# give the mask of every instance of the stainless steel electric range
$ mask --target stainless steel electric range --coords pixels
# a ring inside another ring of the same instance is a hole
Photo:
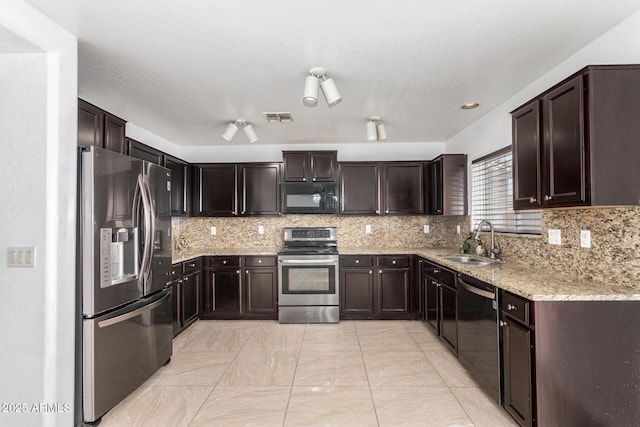
[[[279,323],[339,323],[339,258],[337,248],[337,229],[333,227],[299,227],[299,228],[284,228],[284,248],[278,255],[278,299]]]

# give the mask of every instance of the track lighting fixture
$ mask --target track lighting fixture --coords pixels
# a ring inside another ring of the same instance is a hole
[[[239,127],[242,127],[246,137],[251,144],[259,139],[258,138],[253,128],[250,124],[248,124],[243,120],[239,119],[234,122],[230,122],[222,136],[226,141],[231,141],[235,135]]]
[[[375,116],[371,116],[368,120],[366,130],[367,128],[367,139],[371,141],[378,140],[376,141],[381,141],[386,139],[386,132],[384,126],[380,121],[381,121],[380,117]]]
[[[325,72],[324,68],[317,67],[310,69],[310,74],[306,77],[303,96],[303,104],[308,107],[316,107],[318,103],[318,96],[319,88],[322,89],[323,94],[329,106],[332,107],[340,103],[342,99],[332,78],[326,78]]]

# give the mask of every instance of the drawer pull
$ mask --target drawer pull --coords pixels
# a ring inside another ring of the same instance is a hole
[[[225,265],[228,263],[226,262],[228,261],[224,260],[223,259],[222,264],[226,264]]]
[[[398,262],[396,260],[392,260],[392,264],[396,265],[395,264]]]
[[[518,307],[517,305],[507,304],[507,310],[512,311],[518,311]]]
[[[357,258],[355,261],[356,264],[359,264],[360,262],[359,258],[358,260]]]
[[[533,197],[529,198],[529,203],[533,203],[532,204],[537,202],[537,199]]]
[[[262,263],[262,259],[259,259],[258,262],[260,265]]]
[[[196,264],[194,263],[190,264],[187,266],[194,268],[196,267]]]
[[[500,322],[500,326],[502,327],[506,327],[510,325],[506,322],[501,320]]]

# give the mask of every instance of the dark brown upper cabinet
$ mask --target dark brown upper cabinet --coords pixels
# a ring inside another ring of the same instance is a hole
[[[191,168],[188,163],[180,159],[165,154],[163,157],[163,166],[171,170],[171,212],[172,216],[188,216],[191,212],[191,199],[192,189]]]
[[[640,107],[637,100],[640,95],[640,65],[617,65],[613,66],[588,66],[516,110],[512,112],[514,199],[514,209],[585,206],[640,205],[640,188],[636,184],[640,179],[640,170],[637,166],[637,160],[640,156],[640,146],[636,143],[640,138]]]
[[[163,166],[163,152],[130,138],[126,138],[126,144],[128,148],[127,152],[129,156],[133,157],[153,163],[159,165]]]
[[[283,178],[284,182],[335,182],[338,170],[336,151],[285,151],[283,154]]]
[[[340,162],[340,177],[339,182],[340,206],[339,213],[342,215],[377,215],[381,214],[380,206],[381,198],[380,190],[381,172],[380,174],[381,167],[380,163],[360,162]]]
[[[240,175],[239,186],[240,215],[280,215],[280,163],[250,163],[239,165],[239,171]]]
[[[194,164],[193,189],[194,196],[192,212],[194,216],[235,216],[238,214],[237,187],[237,164]]]
[[[394,163],[383,163],[384,203],[384,210],[385,214],[394,214],[398,215],[409,214],[420,214],[424,213],[424,179],[423,175],[424,171],[424,162],[394,162]]]
[[[78,145],[87,146],[96,146],[120,153],[127,154],[127,147],[125,143],[125,131],[126,121],[115,116],[81,99],[78,99]]]
[[[467,215],[467,156],[463,154],[445,154],[438,157],[431,162],[429,168],[431,171],[430,200],[428,213],[432,215]]]

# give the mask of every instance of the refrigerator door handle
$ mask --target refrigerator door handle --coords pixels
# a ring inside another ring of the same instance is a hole
[[[150,207],[150,203],[142,174],[139,174],[137,183],[140,189],[143,207],[143,215],[144,219],[143,224],[143,241],[144,245],[140,270],[139,280],[138,283],[146,295],[147,291],[143,288],[147,279],[148,271],[150,266],[150,262],[152,246],[149,242],[153,238],[150,233],[151,229]]]
[[[146,294],[150,293],[152,278],[152,260],[155,242],[156,227],[155,224],[155,207],[149,183],[148,176],[144,175],[143,179],[145,191],[147,196],[148,204],[149,232],[147,244],[148,244],[148,256],[147,271],[145,272],[146,286],[144,290]]]
[[[98,327],[102,328],[114,325],[125,321],[132,318],[136,317],[145,312],[150,311],[159,306],[163,304],[164,300],[171,294],[167,293],[166,295],[154,302],[148,305],[139,308],[131,312],[123,314],[119,316],[101,321],[98,322]]]

